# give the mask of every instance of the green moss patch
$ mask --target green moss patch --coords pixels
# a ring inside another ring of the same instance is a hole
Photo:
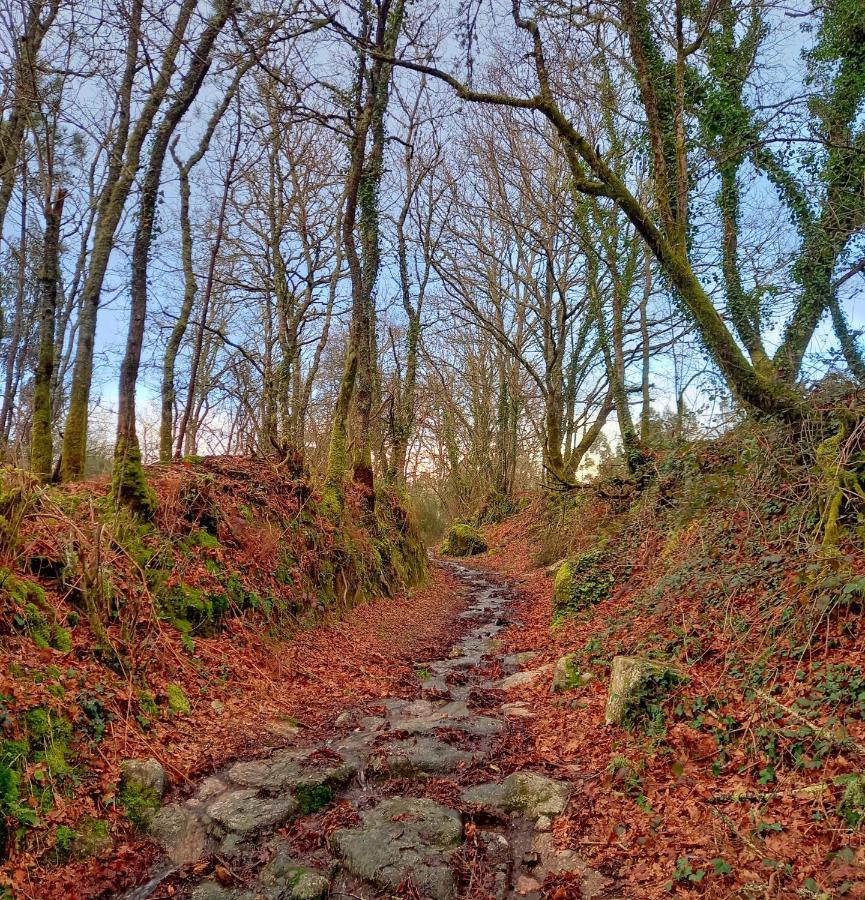
[[[488,545],[479,531],[467,524],[455,524],[450,529],[447,537],[440,549],[442,555],[457,557],[471,556],[488,551]]]
[[[609,596],[615,580],[611,572],[603,565],[604,555],[599,551],[592,551],[566,561],[558,568],[554,584],[553,604],[555,619],[579,612],[604,600]]]

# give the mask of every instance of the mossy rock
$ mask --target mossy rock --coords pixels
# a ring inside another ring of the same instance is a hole
[[[611,572],[603,565],[604,555],[597,550],[567,560],[560,565],[554,581],[553,604],[555,618],[559,618],[578,612],[603,601],[608,597],[614,584],[614,578]]]
[[[447,538],[440,548],[442,555],[457,557],[466,557],[488,551],[488,545],[479,531],[467,524],[455,524],[450,528]]]
[[[618,725],[630,729],[640,726],[646,730],[657,730],[663,727],[663,712],[661,704],[673,688],[687,680],[683,673],[665,663],[639,657],[616,656],[612,661],[609,692],[605,713],[605,724]]]
[[[161,798],[155,789],[139,783],[130,781],[124,781],[117,796],[119,804],[132,824],[141,829],[147,828],[153,816],[162,806]]]
[[[77,823],[77,827],[70,843],[70,849],[73,856],[77,859],[84,859],[88,857],[99,855],[106,852],[112,848],[113,842],[110,834],[109,825],[107,821],[87,816]]]

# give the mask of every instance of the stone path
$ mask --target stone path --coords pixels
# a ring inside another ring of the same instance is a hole
[[[525,704],[507,701],[507,689],[537,678],[550,678],[549,667],[530,669],[532,654],[504,655],[495,637],[508,623],[509,592],[474,570],[448,562],[450,568],[470,590],[471,604],[461,615],[469,629],[446,658],[417,665],[423,696],[414,700],[391,698],[374,705],[379,714],[347,709],[337,720],[338,733],[322,744],[281,750],[266,758],[237,763],[202,782],[189,799],[168,804],[153,817],[149,829],[167,856],[149,883],[127,894],[127,900],[162,896],[163,881],[178,868],[210,856],[218,862],[221,881],[209,875],[173,894],[203,900],[317,900],[324,897],[369,899],[394,895],[450,900],[459,896],[541,898],[541,885],[548,873],[578,872],[573,896],[605,897],[603,876],[589,869],[573,850],[556,850],[551,832],[553,820],[565,810],[575,786],[528,770],[500,777],[492,756],[496,744],[533,713]],[[326,809],[335,799],[350,802],[351,821],[306,853],[298,853],[281,827]]]

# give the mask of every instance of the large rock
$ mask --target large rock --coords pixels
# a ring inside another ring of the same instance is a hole
[[[425,733],[441,728],[452,728],[480,736],[491,735],[500,732],[503,726],[500,720],[492,717],[479,715],[468,709],[465,701],[452,701],[424,715],[403,717],[400,713],[391,718],[391,724],[394,729],[408,732],[412,734]]]
[[[121,774],[121,782],[124,787],[132,787],[142,791],[151,793],[161,800],[167,792],[169,785],[169,781],[163,766],[154,757],[146,759],[131,759],[123,761],[120,766]]]
[[[392,777],[405,777],[424,774],[442,774],[451,772],[462,766],[468,766],[475,758],[475,754],[452,746],[433,737],[421,737],[396,741],[386,745],[370,758],[370,766],[374,772],[385,773]]]
[[[153,815],[149,822],[148,828],[151,836],[163,849],[168,857],[176,864],[183,865],[194,862],[204,856],[208,848],[208,836],[206,826],[194,812],[184,806],[175,803],[162,808]]]
[[[332,837],[332,843],[350,873],[373,884],[381,890],[395,891],[409,876],[420,895],[438,900],[450,900],[456,896],[456,878],[450,866],[450,857],[462,840],[462,821],[458,812],[426,799],[396,797],[384,801],[373,809],[364,813],[362,825],[358,828],[338,830]]]
[[[553,604],[555,614],[560,617],[580,611],[605,599],[609,594],[614,582],[612,574],[603,564],[603,555],[596,551],[583,554],[563,562],[557,572],[554,583]]]
[[[298,802],[293,795],[282,795],[278,797],[264,797],[256,789],[238,789],[222,795],[208,805],[207,809],[208,815],[227,830],[242,835],[249,834],[285,822],[298,808]]]
[[[504,678],[496,685],[500,689],[506,691],[521,687],[526,686],[536,681],[550,670],[550,666],[546,665],[535,669],[519,671]]]
[[[609,692],[605,713],[605,724],[610,725],[625,725],[634,724],[644,713],[647,707],[661,699],[671,687],[683,680],[682,675],[668,665],[660,662],[639,657],[616,656],[612,661]]]
[[[237,784],[261,788],[274,793],[288,789],[311,788],[327,785],[336,786],[346,783],[355,775],[356,768],[352,763],[341,760],[318,760],[313,757],[314,749],[293,749],[279,752],[269,759],[236,763],[227,773],[230,780]]]
[[[566,807],[572,792],[572,787],[569,783],[552,779],[532,772],[521,771],[512,774],[500,782],[489,783],[468,788],[461,793],[461,800],[466,804],[500,809],[509,812],[516,812],[533,819],[543,816],[552,818],[561,814]]]
[[[474,528],[466,524],[455,524],[450,529],[446,540],[442,545],[440,552],[444,555],[458,557],[470,556],[487,551],[488,546],[482,535]]]
[[[218,882],[209,879],[199,883],[193,890],[191,896],[191,900],[255,900],[255,895],[252,891],[236,888],[231,888],[220,885]]]

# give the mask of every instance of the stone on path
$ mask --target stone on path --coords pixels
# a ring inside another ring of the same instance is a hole
[[[257,787],[273,792],[291,789],[318,787],[324,785],[335,786],[347,783],[355,775],[356,767],[350,763],[342,760],[330,760],[319,762],[312,758],[315,748],[280,751],[268,759],[236,763],[227,773],[231,781],[244,786]]]
[[[497,687],[505,691],[524,686],[533,683],[550,670],[551,666],[546,665],[532,670],[525,670],[517,672],[503,679],[498,683]]]
[[[290,817],[298,808],[298,803],[295,797],[289,794],[276,797],[263,797],[256,789],[238,789],[220,796],[207,807],[208,815],[231,832],[244,835],[280,824]]]
[[[450,857],[462,839],[462,820],[458,812],[427,799],[396,797],[384,801],[362,815],[362,825],[356,828],[338,830],[331,838],[334,847],[340,855],[347,870],[357,877],[369,881],[382,890],[395,891],[409,876],[420,895],[438,900],[450,900],[456,896],[456,880],[450,865]]]
[[[281,900],[320,900],[326,896],[329,888],[329,881],[324,875],[294,860],[286,848],[280,848],[272,859],[261,871],[259,881],[264,889],[265,896],[277,897]]]
[[[455,747],[433,737],[420,737],[397,741],[383,746],[370,757],[370,766],[376,773],[385,773],[392,777],[408,777],[421,774],[442,774],[452,772],[462,766],[468,766],[475,760],[476,754]]]
[[[391,720],[393,728],[414,734],[429,732],[439,728],[452,728],[481,736],[495,734],[502,730],[502,721],[492,717],[479,715],[471,711],[463,701],[452,701],[426,715],[403,718],[398,712]]]
[[[569,783],[553,779],[532,772],[522,771],[511,774],[500,782],[489,783],[468,788],[462,792],[461,799],[464,803],[477,806],[497,808],[508,812],[516,812],[533,819],[543,816],[552,818],[561,814],[566,807],[573,788]]]
[[[175,864],[182,865],[194,862],[203,856],[208,847],[208,837],[206,827],[193,811],[179,804],[175,803],[164,807],[153,815],[148,825],[149,834],[162,847],[166,854]]]
[[[553,693],[560,693],[576,687],[580,687],[592,680],[594,676],[591,672],[580,672],[576,667],[576,654],[567,654],[556,661],[553,670],[551,689]]]

